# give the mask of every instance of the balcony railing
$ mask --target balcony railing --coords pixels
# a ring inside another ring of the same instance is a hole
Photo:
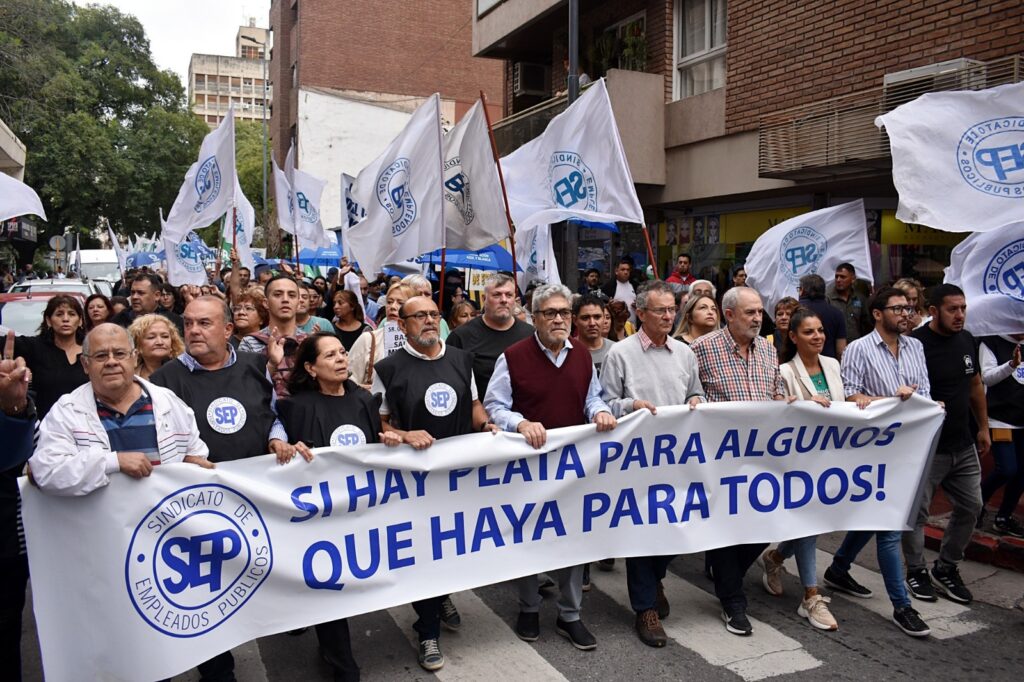
[[[1024,58],[1017,55],[988,62],[971,63],[963,68],[913,79],[789,109],[763,116],[759,122],[759,175],[763,177],[809,181],[869,175],[887,172],[891,165],[889,141],[885,132],[874,125],[875,118],[927,92],[955,90],[978,90],[1021,81],[1024,77]]]

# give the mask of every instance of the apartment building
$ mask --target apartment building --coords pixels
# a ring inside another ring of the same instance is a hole
[[[217,126],[226,115],[230,103],[234,104],[235,120],[261,121],[270,115],[271,90],[267,81],[268,67],[266,56],[268,48],[269,30],[255,26],[255,19],[250,19],[249,25],[237,28],[234,56],[199,54],[191,55],[188,74],[188,94],[192,111],[212,128]]]

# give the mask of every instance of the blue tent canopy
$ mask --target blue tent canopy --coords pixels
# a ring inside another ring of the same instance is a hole
[[[512,271],[512,258],[510,253],[499,245],[495,244],[476,251],[469,251],[458,249],[446,249],[445,262],[445,267],[471,268],[485,270],[499,270]],[[417,257],[417,262],[441,265],[441,249]],[[517,265],[516,269],[521,270]]]

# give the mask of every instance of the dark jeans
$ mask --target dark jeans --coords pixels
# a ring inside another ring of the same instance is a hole
[[[441,611],[441,605],[448,595],[442,595],[435,597],[413,602],[412,606],[418,617],[413,626],[414,630],[418,633],[420,642],[431,639],[438,639],[440,635]]]
[[[1024,492],[1024,429],[1013,429],[1012,434],[1012,442],[993,442],[991,450],[995,463],[995,469],[982,481],[982,498],[986,503],[999,488],[1005,486],[1002,501],[996,516],[1008,517],[1013,514]]]
[[[360,678],[360,671],[352,652],[349,626],[346,618],[319,624],[315,626],[317,636],[323,657],[334,667],[337,678],[352,682],[357,682]]]
[[[0,558],[0,680],[21,681],[21,654],[20,649],[22,626],[22,615],[25,604],[26,585],[29,576],[28,565],[26,556]]]
[[[200,682],[236,682],[234,671],[234,661],[233,656],[229,650],[197,666],[200,675]]]
[[[747,603],[743,588],[743,579],[748,569],[768,545],[768,543],[758,543],[724,547],[708,551],[707,558],[712,568],[716,595],[719,599],[725,612],[730,616],[746,611]]]
[[[626,558],[627,578],[627,584],[631,606],[636,613],[656,608],[657,590],[657,583],[666,576],[667,567],[675,555],[665,555],[661,556],[635,557]]]

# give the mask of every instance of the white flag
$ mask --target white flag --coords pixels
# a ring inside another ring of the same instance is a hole
[[[34,190],[24,183],[0,171],[0,222],[19,216],[32,214],[47,220],[40,198]]]
[[[175,201],[163,225],[162,238],[179,244],[191,230],[208,226],[225,214],[232,204],[235,175],[234,121],[233,108],[230,104],[228,112],[219,126],[205,137],[200,149],[198,161],[189,168]]]
[[[204,285],[209,283],[207,273],[201,257],[202,251],[196,242],[202,242],[196,233],[190,231],[181,242],[175,242],[165,236],[162,240],[167,266],[167,277],[170,284],[174,286],[180,286],[185,284]],[[162,214],[160,218],[164,234],[167,234]]]
[[[858,278],[872,282],[873,278],[863,200],[852,202],[796,216],[773,227],[757,238],[745,262],[748,285],[759,291],[763,298],[765,309],[771,317],[777,302],[788,295],[796,298],[799,279],[807,274],[819,274],[828,281],[832,279],[837,265],[847,262],[855,267]]]
[[[475,251],[496,243],[508,235],[508,222],[499,178],[491,146],[482,102],[478,100],[458,124],[444,137],[444,180],[446,247]]]
[[[301,248],[316,248],[333,246],[335,242],[323,228],[320,215],[320,202],[326,182],[294,168],[295,149],[293,144],[289,149],[283,170],[272,161],[275,189],[275,198],[280,229],[295,236]]]
[[[342,226],[340,232],[342,253],[346,256],[350,255],[348,240],[348,230],[366,217],[366,210],[352,198],[351,191],[356,179],[345,173],[341,173],[342,199]]]
[[[950,258],[950,265],[946,268],[944,281],[958,286],[964,290],[968,305],[966,327],[977,336],[1024,333],[1024,222],[1016,222],[993,232],[971,234],[954,249]]]
[[[524,291],[534,279],[549,284],[560,284],[561,280],[558,272],[557,263],[549,225],[540,225],[524,229],[517,230],[516,238],[517,242],[517,260],[521,271],[517,273],[517,278],[520,289]]]
[[[417,109],[404,129],[380,156],[360,172],[352,188],[351,197],[366,210],[367,216],[348,231],[348,243],[364,274],[370,278],[386,264],[403,261],[444,246],[444,226],[442,160],[442,139],[439,110],[439,97],[436,93]]]
[[[1019,220],[1024,213],[1024,82],[985,90],[928,93],[876,119],[876,125],[885,128],[890,140],[893,163],[893,180],[900,196],[896,219],[953,232],[985,232]]]
[[[82,278],[82,260],[80,244],[80,234],[76,233],[76,248],[73,266],[74,271],[77,277]]]
[[[598,222],[644,222],[643,215],[624,153],[604,81],[600,79],[593,85],[567,110],[551,120],[543,134],[501,159],[512,217],[516,225],[549,224],[572,218]]]
[[[108,235],[117,259],[121,275],[123,278],[127,269],[126,264],[127,254],[120,244],[117,236],[108,222]],[[129,246],[131,240],[129,236]]]
[[[237,252],[241,265],[248,268],[252,271],[255,267],[255,261],[252,253],[251,246],[255,225],[255,210],[244,194],[236,177],[235,184],[234,211],[235,215],[234,230],[233,234],[230,219],[225,221],[222,241],[230,246],[235,239]]]

